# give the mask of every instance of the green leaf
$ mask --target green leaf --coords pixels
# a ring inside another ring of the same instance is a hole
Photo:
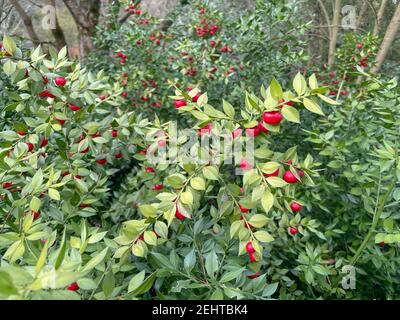
[[[66,228],[64,228],[64,230],[61,242],[59,251],[55,262],[54,267],[56,270],[60,267],[64,258],[66,250]]]
[[[258,231],[254,233],[255,238],[259,241],[265,243],[272,242],[274,239],[268,232],[264,231]]]
[[[208,275],[212,278],[216,277],[215,276],[215,274],[218,270],[219,266],[218,258],[217,255],[213,249],[206,257],[205,262],[205,268]]]
[[[262,206],[266,213],[268,213],[271,209],[273,206],[274,201],[274,197],[272,193],[268,190],[266,190],[261,199],[261,202]]]
[[[51,199],[59,201],[60,199],[60,194],[56,189],[50,188],[48,190],[49,196]]]
[[[18,291],[16,287],[14,286],[13,281],[11,277],[8,273],[4,271],[0,271],[0,296],[6,296],[14,295],[18,294]]]
[[[145,270],[143,270],[132,278],[129,283],[128,288],[128,293],[130,293],[135,290],[144,282],[145,276]]]
[[[188,205],[192,205],[193,203],[193,194],[189,191],[185,191],[187,192],[182,192],[180,199],[182,203]]]
[[[100,263],[103,261],[108,251],[108,246],[93,258],[83,267],[82,272],[83,273],[88,273]]]
[[[13,39],[6,34],[5,34],[3,38],[3,46],[6,51],[7,52],[11,55],[13,55],[15,52],[17,48],[16,49],[16,44]]]
[[[305,108],[311,112],[321,115],[325,115],[324,114],[321,108],[318,104],[318,103],[314,101],[307,98],[304,98],[303,101]]]
[[[300,96],[304,94],[307,88],[307,84],[305,79],[303,75],[299,72],[295,77],[293,81],[293,86],[297,94]]]
[[[330,98],[320,94],[318,94],[318,97],[322,100],[331,105],[339,105],[341,104],[336,101]]]
[[[140,207],[139,205],[139,210],[144,216],[149,218],[156,217],[156,212],[157,212],[156,208],[152,205],[141,205]]]
[[[190,182],[193,189],[198,190],[205,190],[206,186],[205,181],[202,177],[196,177],[190,180],[192,181]]]
[[[203,174],[206,179],[211,180],[218,180],[218,176],[219,176],[217,167],[212,166],[208,166],[203,168]]]
[[[282,114],[285,119],[291,122],[298,123],[300,123],[300,116],[299,112],[296,108],[286,105],[285,104],[282,108]]]
[[[33,190],[35,190],[40,186],[42,185],[43,181],[43,173],[41,169],[39,169],[35,174],[33,178],[32,179],[31,185]]]
[[[219,281],[221,283],[225,283],[237,278],[245,271],[245,268],[241,268],[236,270],[227,272],[223,274]]]
[[[277,100],[278,100],[282,99],[283,95],[282,87],[281,86],[278,81],[274,78],[273,78],[270,85],[270,92],[273,98]]]
[[[40,199],[36,197],[32,197],[30,204],[30,208],[32,211],[37,212],[40,210],[41,205],[41,201]]]
[[[234,118],[235,114],[235,110],[232,105],[228,102],[224,100],[223,101],[223,109],[226,114],[231,118]]]
[[[287,184],[283,179],[279,177],[273,177],[275,176],[266,178],[267,181],[272,187],[279,188],[285,187]]]
[[[196,260],[195,250],[193,249],[185,256],[184,261],[184,268],[188,274],[189,273],[190,273],[194,266],[195,266]]]
[[[157,246],[157,238],[156,234],[152,231],[145,231],[144,234],[144,240],[147,244],[155,246],[156,244]]]

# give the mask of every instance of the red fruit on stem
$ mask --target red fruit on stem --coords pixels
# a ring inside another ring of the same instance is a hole
[[[246,245],[246,251],[251,254],[252,253],[256,252],[256,251],[253,246],[252,242],[248,242]]]
[[[116,153],[115,156],[116,159],[119,159],[123,157],[123,155],[120,151],[119,153]]]
[[[121,95],[122,97],[126,98],[127,96],[127,92],[122,92]]]
[[[299,232],[297,228],[295,227],[291,227],[289,231],[292,235],[294,235],[298,233]]]
[[[2,184],[2,188],[4,189],[8,189],[14,184],[12,182],[6,182]]]
[[[274,111],[270,112],[265,112],[263,115],[263,119],[265,123],[272,125],[279,125],[283,118],[282,114],[278,111]]]
[[[240,211],[243,213],[245,213],[249,211],[249,209],[240,205],[239,204]]]
[[[85,203],[83,203],[81,204],[80,205],[81,208],[86,208],[90,206],[90,204]]]
[[[59,122],[60,125],[64,125],[66,121],[67,120],[57,119],[58,118],[54,119]]]
[[[298,182],[299,181],[295,175],[289,170],[285,172],[283,176],[283,180],[287,182],[288,183],[293,184]]]
[[[240,168],[243,170],[247,170],[251,169],[251,166],[247,160],[243,159],[240,163]]]
[[[100,159],[96,160],[97,163],[101,165],[107,164],[105,163],[107,162],[106,158],[102,158],[104,159]]]
[[[66,85],[67,82],[65,78],[63,77],[56,77],[54,81],[55,85],[58,86],[62,87]]]
[[[268,131],[265,127],[263,121],[262,121],[258,123],[258,127],[259,131],[264,132],[262,133],[267,133]]]
[[[31,152],[33,150],[34,146],[32,143],[26,143],[27,147],[28,147],[28,151]]]
[[[275,176],[275,177],[279,175],[279,170],[280,172],[279,168],[277,169],[272,173],[270,174],[266,173],[262,174],[266,177],[271,177]]]
[[[17,131],[17,134],[21,136],[25,136],[27,133],[23,131]]]
[[[78,284],[75,282],[71,284],[67,287],[67,290],[72,291],[77,291],[79,288]]]
[[[256,260],[254,253],[250,253],[249,256],[251,261],[253,262],[257,262],[257,258]]]
[[[149,167],[144,170],[148,173],[154,173],[155,172],[154,168]]]
[[[257,273],[250,275],[248,275],[249,280],[250,279],[254,279],[259,277],[260,276],[260,272],[257,272]]]
[[[161,184],[157,184],[153,186],[152,190],[159,190],[163,189],[163,185]]]
[[[232,134],[234,139],[239,136],[241,135],[242,131],[242,129],[238,128],[234,130]]]
[[[81,108],[75,105],[69,104],[70,111],[71,110],[75,112],[80,110]]]
[[[46,137],[43,137],[41,141],[40,147],[42,148],[48,145],[48,141]]]
[[[362,43],[358,43],[357,46],[358,49],[362,49],[363,48],[363,44]]]
[[[302,208],[302,206],[298,203],[296,202],[292,202],[290,206],[290,207],[292,210],[293,211],[297,212],[301,210]]]
[[[114,138],[118,136],[118,131],[116,130],[112,130],[112,137],[114,137]]]
[[[35,220],[39,218],[39,214],[41,213],[34,211],[32,211],[34,221]]]
[[[176,100],[174,103],[176,109],[179,109],[177,108],[183,107],[187,105],[185,100]]]
[[[175,217],[180,220],[184,220],[186,217],[183,215],[181,213],[177,207],[176,210]]]
[[[381,247],[384,247],[385,243],[383,240],[382,242],[378,243]]]
[[[259,127],[257,126],[253,128],[250,128],[246,129],[246,135],[250,137],[257,137],[259,135],[260,131]]]

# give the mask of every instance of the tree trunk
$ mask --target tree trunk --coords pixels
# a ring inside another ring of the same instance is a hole
[[[9,0],[9,1],[14,8],[15,8],[22,20],[27,33],[30,38],[30,39],[34,44],[38,44],[41,42],[40,41],[33,27],[32,21],[28,14],[25,11],[20,4],[18,0]]]
[[[387,3],[387,0],[382,0],[379,10],[377,14],[377,19],[374,28],[373,34],[375,35],[379,35],[381,29],[385,11]]]
[[[335,4],[334,9],[332,30],[330,38],[329,51],[328,62],[328,66],[330,69],[333,67],[335,59],[335,55],[337,42],[337,37],[339,28],[341,7],[341,0],[335,0]]]
[[[52,34],[55,39],[55,47],[56,47],[58,51],[68,44],[67,43],[61,26],[59,23],[59,19],[56,16],[56,27],[55,29],[51,29]],[[54,7],[57,12],[56,0],[48,0],[48,4]]]
[[[380,70],[385,60],[390,48],[392,45],[400,26],[400,4],[399,4],[389,25],[386,31],[386,33],[381,45],[377,55],[374,67],[371,69],[371,73],[378,73]]]
[[[362,27],[364,23],[364,17],[367,11],[368,4],[367,1],[364,1],[360,10],[360,13],[357,20],[356,31],[362,28]]]
[[[80,51],[80,57],[83,58],[93,49],[93,43],[92,38],[95,32],[97,24],[98,24],[100,17],[101,1],[95,0],[85,0],[84,2],[80,2],[76,0],[62,0],[70,12],[76,23],[78,28],[79,33]]]

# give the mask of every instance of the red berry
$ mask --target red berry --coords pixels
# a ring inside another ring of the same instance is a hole
[[[184,220],[186,217],[183,215],[181,213],[177,207],[176,210],[175,217],[180,220]]]
[[[304,171],[303,171],[299,169],[297,171],[299,175],[301,178],[304,177]]]
[[[265,128],[263,121],[259,122],[258,127],[259,131],[266,133],[269,131]]]
[[[67,120],[57,119],[56,117],[56,119],[59,123],[60,125],[64,125],[66,121]]]
[[[27,133],[23,131],[17,131],[18,135],[23,136],[25,136]]]
[[[253,262],[257,262],[257,258],[256,260],[254,253],[250,253],[249,256],[250,256],[250,260]]]
[[[278,176],[279,174],[280,169],[278,168],[277,170],[270,174],[266,173],[262,174],[266,177],[269,177]]]
[[[32,212],[34,221],[35,220],[39,218],[39,212],[33,211]]]
[[[81,204],[80,205],[81,208],[86,208],[90,206],[90,204],[85,203],[83,203]]]
[[[28,151],[31,152],[33,150],[34,146],[32,143],[26,143],[27,147],[28,147]]]
[[[259,135],[260,131],[259,127],[257,126],[253,128],[246,129],[246,135],[250,137],[257,137]]]
[[[232,134],[234,139],[239,136],[241,135],[242,131],[242,129],[238,128],[236,129],[232,132]]]
[[[163,185],[161,184],[158,184],[154,185],[152,189],[155,190],[159,190],[163,189]]]
[[[80,110],[81,108],[77,106],[70,104],[69,103],[69,108],[73,111],[75,112]]]
[[[292,235],[294,235],[298,233],[299,232],[297,228],[295,227],[291,227],[290,230],[289,230]]]
[[[301,210],[302,208],[302,207],[299,203],[295,202],[294,202],[292,203],[291,203],[290,207],[292,210],[293,211],[297,212]]]
[[[114,138],[118,136],[118,131],[116,130],[112,130],[112,137],[114,137]]]
[[[105,163],[107,162],[106,158],[102,158],[104,159],[100,159],[96,160],[97,163],[101,165],[107,164]]]
[[[14,184],[11,182],[5,182],[4,184],[3,182],[2,188],[4,189],[8,189]]]
[[[384,247],[385,243],[383,240],[382,242],[378,243],[381,247]]]
[[[362,43],[358,43],[357,46],[358,49],[362,49],[363,48],[363,44]]]
[[[251,166],[247,160],[243,159],[240,163],[240,168],[243,170],[247,170],[251,169]]]
[[[71,284],[67,287],[67,290],[73,291],[77,291],[79,288],[78,284],[75,282]]]
[[[65,78],[63,77],[56,77],[54,81],[56,85],[57,86],[61,86],[61,87],[65,86],[67,82]]]
[[[42,148],[48,145],[48,141],[46,137],[43,137],[41,141],[40,147]]]
[[[186,106],[186,101],[184,100],[176,100],[174,104],[175,104],[175,108],[178,109],[178,108]]]
[[[239,204],[240,211],[243,213],[245,213],[249,211],[249,209],[240,205]]]
[[[289,170],[284,173],[283,178],[287,183],[293,184],[298,182],[298,180],[296,176]]]
[[[154,173],[155,171],[153,168],[149,167],[145,169],[147,173]]]
[[[252,242],[248,242],[246,245],[246,251],[251,254],[255,252],[256,251],[253,246]]]
[[[118,159],[122,158],[123,156],[124,155],[120,152],[116,154],[115,153],[115,158]]]
[[[248,275],[249,280],[250,279],[254,279],[259,277],[260,275],[260,274],[258,271],[257,273],[250,275]]]
[[[265,112],[263,115],[263,119],[265,123],[272,125],[279,125],[283,118],[282,114],[278,111],[274,111],[270,112]]]
[[[126,93],[125,91],[121,93],[121,96],[125,98],[126,96],[127,98],[127,91]]]

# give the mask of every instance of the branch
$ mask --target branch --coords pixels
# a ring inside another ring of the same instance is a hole
[[[40,43],[40,41],[33,27],[32,20],[24,10],[20,4],[18,0],[8,0],[11,4],[16,10],[20,16],[23,22],[31,41],[35,43]]]

